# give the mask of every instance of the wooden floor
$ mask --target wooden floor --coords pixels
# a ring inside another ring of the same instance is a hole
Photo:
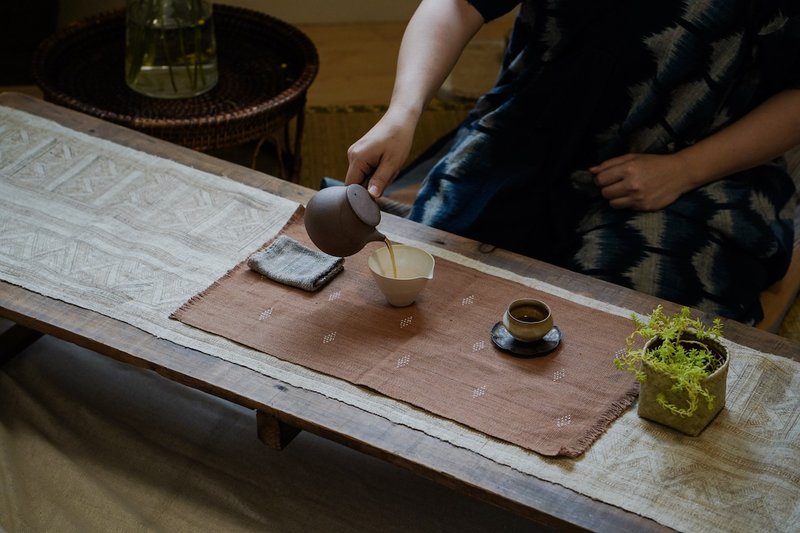
[[[404,27],[402,24],[390,24],[303,25],[299,27],[315,43],[320,59],[319,73],[309,89],[308,104],[314,106],[369,104],[387,104],[391,95],[396,59]]]
[[[299,25],[300,29],[315,43],[320,57],[320,71],[308,93],[309,105],[321,105],[388,104],[393,84],[397,56],[405,24],[400,22],[379,24]],[[478,91],[491,85],[494,79],[506,37],[513,21],[512,16],[505,16],[484,26],[467,49],[446,86],[454,79],[459,82],[454,91],[467,90]]]

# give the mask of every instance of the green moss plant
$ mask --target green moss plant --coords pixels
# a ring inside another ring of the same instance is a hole
[[[692,318],[690,308],[684,307],[672,316],[666,314],[660,304],[645,320],[632,314],[635,330],[626,338],[626,349],[617,354],[614,363],[618,369],[631,372],[639,382],[643,383],[647,380],[643,369],[646,364],[653,370],[669,377],[673,381],[672,392],[684,391],[689,404],[681,407],[669,402],[662,391],[655,399],[661,407],[682,418],[691,417],[697,410],[701,399],[706,402],[710,411],[713,407],[715,399],[704,386],[704,380],[724,363],[723,356],[703,341],[710,341],[717,346],[722,333],[722,323],[718,317],[709,327],[698,318]]]

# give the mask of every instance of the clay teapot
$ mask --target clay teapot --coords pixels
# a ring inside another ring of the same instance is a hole
[[[306,230],[313,243],[322,251],[330,255],[341,257],[349,256],[361,251],[368,242],[385,240],[385,236],[375,229],[381,218],[380,208],[364,187],[358,183],[345,186],[333,186],[322,189],[313,196],[307,204],[304,219]]]

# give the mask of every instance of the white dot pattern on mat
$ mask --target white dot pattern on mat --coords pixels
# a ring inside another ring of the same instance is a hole
[[[472,352],[476,352],[480,351],[484,349],[486,345],[484,341],[483,340],[479,340],[472,345]]]
[[[409,316],[404,318],[400,321],[400,329],[410,326],[413,320],[413,316]]]
[[[481,385],[481,386],[474,389],[473,389],[472,393],[472,397],[474,398],[478,398],[485,395],[487,389],[485,385]]]
[[[327,344],[332,342],[335,340],[336,336],[336,332],[335,331],[325,335],[322,340],[323,344]]]
[[[475,296],[474,295],[470,295],[462,299],[462,306],[471,305],[473,304],[475,300]]]
[[[410,359],[411,359],[410,355],[406,354],[399,358],[396,364],[396,368],[402,368],[406,366],[410,363]]]
[[[553,373],[553,382],[557,382],[562,380],[565,376],[566,372],[564,368],[558,370]]]
[[[571,415],[568,414],[557,418],[555,423],[557,427],[564,427],[570,425],[572,420]]]
[[[328,299],[329,301],[333,301],[339,299],[341,296],[341,292],[342,291],[338,290],[329,295]]]
[[[261,312],[258,318],[259,321],[263,321],[266,320],[271,317],[273,309],[271,307]]]

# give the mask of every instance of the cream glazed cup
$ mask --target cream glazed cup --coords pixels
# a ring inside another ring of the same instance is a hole
[[[394,254],[397,276],[394,275],[390,252],[386,246],[377,249],[368,257],[368,266],[380,290],[390,305],[397,307],[403,307],[413,304],[420,292],[433,277],[435,261],[431,254],[419,248],[407,245],[397,244],[390,244]]]

